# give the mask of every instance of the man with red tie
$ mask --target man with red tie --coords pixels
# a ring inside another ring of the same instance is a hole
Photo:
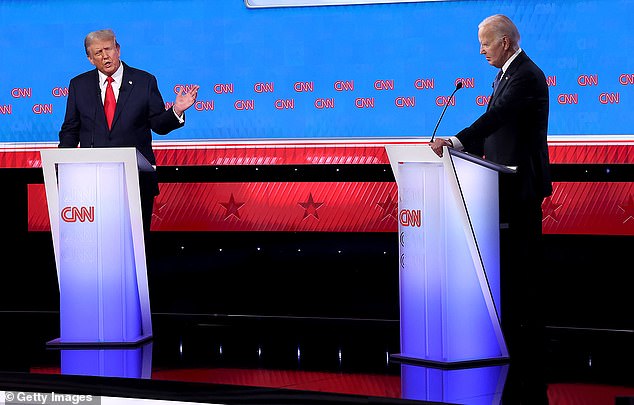
[[[89,62],[97,68],[74,77],[70,82],[65,117],[59,133],[59,147],[67,148],[78,147],[134,147],[156,168],[156,161],[152,148],[152,131],[163,136],[184,125],[185,118],[184,113],[196,100],[199,85],[195,85],[186,93],[179,91],[172,108],[166,109],[155,76],[149,73],[129,66],[120,60],[120,46],[112,30],[105,29],[89,33],[84,40],[85,51]],[[155,172],[140,172],[140,188],[144,230],[146,237],[149,233],[154,199],[159,192],[158,179]]]

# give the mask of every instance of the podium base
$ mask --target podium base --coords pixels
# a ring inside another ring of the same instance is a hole
[[[396,363],[402,363],[406,364],[431,367],[433,368],[450,370],[453,369],[461,369],[483,367],[504,364],[509,362],[511,358],[502,356],[498,357],[478,359],[454,361],[443,361],[411,357],[401,354],[393,354],[389,356],[390,360]]]
[[[92,342],[84,341],[80,342],[76,341],[63,341],[59,338],[47,342],[46,346],[50,348],[70,349],[77,348],[85,349],[96,348],[126,348],[140,345],[152,339],[152,334],[148,335],[143,335],[135,340],[122,342],[110,341],[101,342],[97,341]]]

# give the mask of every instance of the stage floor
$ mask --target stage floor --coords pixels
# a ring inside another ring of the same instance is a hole
[[[396,362],[390,356],[399,352],[399,322],[388,320],[330,319],[235,316],[220,315],[204,316],[155,314],[153,318],[153,340],[137,347],[100,349],[64,349],[47,347],[47,342],[59,337],[59,312],[2,312],[0,316],[0,390],[8,392],[29,392],[87,394],[108,398],[115,397],[223,404],[289,404],[428,403],[464,404],[583,404],[602,405],[629,404],[634,392],[634,332],[547,327],[547,346],[542,359],[518,360],[512,356],[509,362],[492,366],[445,370]]]

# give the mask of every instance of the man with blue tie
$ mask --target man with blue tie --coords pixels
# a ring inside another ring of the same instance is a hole
[[[134,147],[156,168],[156,161],[152,146],[152,131],[163,136],[184,125],[185,119],[184,112],[195,103],[199,85],[191,86],[188,92],[179,91],[171,108],[166,109],[155,76],[149,73],[129,66],[120,60],[120,46],[113,31],[109,29],[90,32],[83,41],[87,58],[96,69],[78,75],[70,81],[65,117],[59,133],[59,147],[65,148],[82,147]],[[159,193],[157,171],[140,173],[140,188],[144,231],[147,239],[150,229],[154,199]]]
[[[477,26],[480,51],[489,64],[499,69],[493,84],[493,91],[486,111],[475,122],[452,137],[445,139],[436,138],[429,146],[441,157],[443,147],[448,146],[481,156],[496,163],[516,168],[516,174],[500,175],[500,221],[509,227],[502,230],[501,269],[502,292],[501,319],[511,356],[518,354],[522,346],[517,341],[538,347],[539,343],[534,339],[542,339],[543,319],[543,296],[540,291],[540,285],[545,283],[539,260],[541,250],[542,220],[541,206],[543,199],[552,193],[547,140],[549,109],[549,93],[544,73],[519,46],[520,35],[516,26],[508,17],[498,14],[486,18]]]

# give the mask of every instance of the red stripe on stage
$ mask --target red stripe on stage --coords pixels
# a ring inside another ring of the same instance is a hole
[[[543,217],[542,226],[545,234],[582,234],[605,235],[634,235],[634,182],[612,182],[608,183],[592,182],[561,182],[554,184],[553,195],[545,200],[542,205]]]
[[[397,232],[397,188],[394,182],[249,182],[242,183],[161,183],[161,194],[157,197],[153,217],[152,229],[156,231],[268,231],[291,232],[315,231],[320,232]],[[554,194],[543,203],[543,232],[549,234],[634,235],[634,182],[601,183],[597,182],[560,182],[554,184]],[[43,184],[31,184],[29,188],[29,215],[28,222],[30,231],[46,231],[50,230]]]
[[[158,166],[210,166],[233,165],[282,165],[345,164],[390,164],[383,144],[265,144],[261,145],[245,144],[178,145],[164,145],[154,148]],[[634,164],[634,142],[606,142],[599,143],[577,143],[555,142],[549,143],[550,160],[552,164]],[[39,150],[35,148],[0,149],[0,168],[41,168]]]
[[[237,183],[164,183],[160,185],[161,193],[156,199],[153,215],[152,229],[158,231],[270,231],[293,232],[311,231],[328,232],[397,232],[397,186],[392,182],[241,182]],[[29,231],[41,231],[50,229],[46,210],[44,185],[29,185]]]

